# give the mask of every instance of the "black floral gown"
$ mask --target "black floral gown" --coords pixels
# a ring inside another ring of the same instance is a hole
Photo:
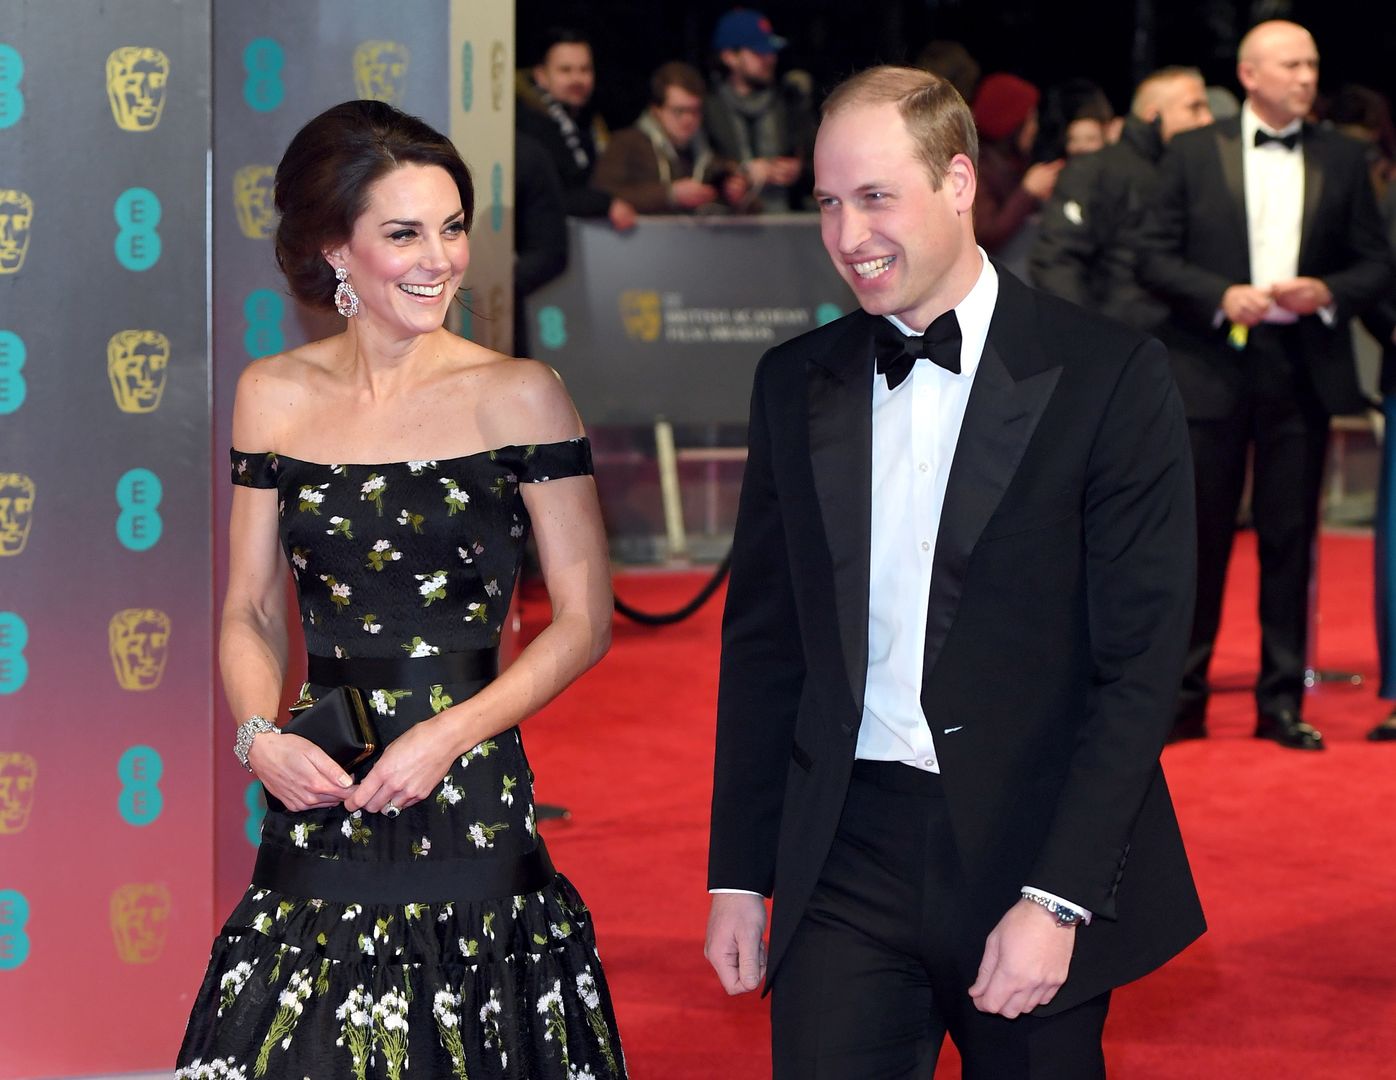
[[[624,1062],[588,911],[570,883],[548,865],[541,880],[531,776],[517,727],[478,744],[455,762],[430,797],[394,818],[336,807],[292,813],[270,798],[254,882],[216,939],[179,1056],[177,1078],[402,1078],[608,1080],[625,1076]],[[295,577],[307,648],[312,656],[395,671],[389,685],[359,685],[383,741],[477,691],[488,679],[438,679],[441,661],[496,648],[530,524],[518,485],[591,473],[590,444],[580,439],[554,444],[505,448],[454,459],[370,465],[327,465],[274,454],[232,452],[234,484],[279,491],[281,540]],[[264,858],[349,875],[361,891],[277,888],[260,878]],[[528,881],[528,887],[490,893],[496,880]],[[429,873],[435,884],[416,897],[412,882]],[[328,687],[307,682],[302,697],[312,700]],[[510,878],[510,867],[527,863],[533,874]]]

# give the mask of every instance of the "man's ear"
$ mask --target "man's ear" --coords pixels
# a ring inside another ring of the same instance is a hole
[[[952,158],[943,176],[943,184],[948,185],[952,192],[954,207],[958,213],[969,213],[973,208],[977,186],[977,176],[975,168],[967,155],[960,153]]]

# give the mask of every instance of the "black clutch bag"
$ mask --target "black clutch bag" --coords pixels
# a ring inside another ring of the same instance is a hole
[[[347,772],[375,753],[378,748],[378,737],[358,689],[340,685],[311,704],[292,708],[290,721],[282,728],[283,732],[298,735],[314,743]]]

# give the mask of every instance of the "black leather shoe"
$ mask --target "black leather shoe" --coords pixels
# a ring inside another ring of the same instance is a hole
[[[1370,731],[1366,737],[1371,741],[1396,741],[1396,712],[1394,712]]]
[[[1274,713],[1260,714],[1255,731],[1256,738],[1269,739],[1289,748],[1305,750],[1324,750],[1325,746],[1321,733],[1311,725],[1303,721],[1297,711],[1285,709]]]

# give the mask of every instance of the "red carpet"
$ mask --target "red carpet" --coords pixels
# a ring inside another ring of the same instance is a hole
[[[1321,755],[1295,752],[1249,738],[1254,713],[1246,685],[1256,666],[1254,546],[1250,533],[1240,536],[1213,680],[1234,690],[1214,697],[1210,740],[1168,748],[1164,759],[1211,928],[1207,936],[1162,971],[1117,993],[1105,1034],[1112,1080],[1298,1078],[1396,1079],[1396,745],[1367,744],[1361,737],[1386,709],[1376,698],[1370,539],[1334,536],[1323,539],[1317,660],[1322,667],[1361,672],[1368,680],[1364,687],[1324,685],[1309,696],[1305,716],[1325,732],[1330,749]],[[729,1000],[700,953],[706,915],[705,862],[720,595],[695,617],[674,627],[651,630],[617,619],[614,646],[604,663],[525,727],[541,801],[568,805],[573,818],[544,825],[555,858],[593,908],[632,1073],[636,1080],[753,1080],[770,1075],[766,1004],[752,995]],[[703,575],[631,573],[619,577],[616,590],[631,604],[649,611],[675,608],[697,590]],[[956,1054],[947,1043],[938,1078],[958,1077]],[[534,596],[525,618],[543,618],[546,610]]]

